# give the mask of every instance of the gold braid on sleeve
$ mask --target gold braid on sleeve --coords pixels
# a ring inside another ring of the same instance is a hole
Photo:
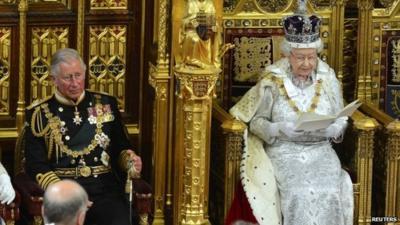
[[[40,173],[36,175],[36,180],[41,187],[45,190],[46,190],[49,185],[57,182],[61,180],[56,174],[55,172],[51,171],[45,173],[44,174]]]

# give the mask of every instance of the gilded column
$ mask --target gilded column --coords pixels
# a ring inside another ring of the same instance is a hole
[[[20,0],[18,7],[19,15],[19,75],[19,90],[17,106],[16,121],[16,125],[18,132],[20,131],[23,126],[24,122],[25,111],[25,78],[26,46],[26,17],[28,9],[28,4],[27,0]]]
[[[332,13],[332,36],[331,34],[332,39],[332,54],[330,59],[332,62],[331,64],[335,71],[339,80],[342,81],[343,77],[343,50],[344,26],[344,7],[346,0],[335,0],[331,1]]]
[[[176,149],[176,153],[175,158],[178,163],[176,181],[177,188],[175,193],[180,193],[180,195],[176,196],[178,205],[175,208],[178,214],[178,224],[211,224],[208,220],[208,200],[210,144],[211,111],[214,94],[214,87],[221,69],[215,68],[201,69],[177,68],[175,74],[177,84],[176,115],[176,131],[175,135]]]
[[[225,142],[226,152],[225,160],[227,163],[225,170],[226,177],[224,191],[225,189],[224,204],[224,218],[226,218],[229,209],[234,198],[235,192],[236,187],[240,180],[240,162],[243,152],[243,133],[247,126],[239,120],[234,119],[233,121],[230,121],[221,125],[223,129],[226,136]]]
[[[85,1],[83,0],[78,0],[78,4],[77,21],[77,51],[82,54],[83,52],[83,46],[84,24],[84,16],[85,14],[84,9]]]
[[[375,131],[379,126],[378,122],[374,119],[370,118],[362,118],[364,119],[355,120],[354,125],[357,130],[357,134],[356,145],[357,146],[356,153],[357,182],[355,191],[359,191],[358,202],[354,202],[358,207],[358,212],[356,212],[355,219],[357,219],[354,224],[364,225],[371,224],[371,211],[372,189],[372,179],[373,159],[374,139]]]
[[[399,173],[400,163],[399,165],[400,155],[400,122],[396,120],[391,122],[387,127],[389,138],[388,136],[387,149],[388,152],[386,162],[387,160],[386,177],[386,196],[385,203],[386,201],[385,210],[385,216],[392,216],[398,219],[400,218],[400,195],[399,191],[400,186]]]
[[[372,20],[373,0],[358,0],[359,15],[358,19],[359,23],[358,30],[357,55],[358,62],[357,65],[357,94],[356,98],[361,99],[365,101],[371,101],[371,81],[372,83],[371,74],[371,61],[372,49],[371,45],[372,33]]]
[[[172,198],[172,193],[168,191],[166,181],[171,183],[171,173],[169,168],[173,166],[168,164],[168,162],[172,162],[169,136],[170,124],[168,123],[170,115],[169,111],[170,107],[170,81],[168,65],[159,64],[156,66],[150,64],[150,72],[149,81],[155,92],[155,97],[153,111],[153,137],[154,143],[153,147],[154,165],[154,216],[153,225],[160,225],[165,224],[164,212],[164,207],[171,207],[172,203],[171,196]]]
[[[221,57],[232,45],[221,45],[221,22],[222,2],[210,0],[188,0],[184,3],[186,9],[174,18],[178,23],[174,28],[174,37],[173,42],[176,47],[174,51],[175,64],[174,71],[176,87],[175,110],[175,136],[174,140],[175,148],[174,158],[175,162],[174,193],[174,224],[190,225],[199,224],[210,224],[208,217],[210,162],[210,144],[212,101],[215,96],[215,85],[221,70]]]
[[[153,225],[161,225],[165,224],[165,208],[172,208],[172,165],[168,162],[172,162],[171,131],[172,124],[170,123],[172,114],[170,113],[172,101],[171,100],[172,86],[170,72],[168,46],[168,32],[169,21],[168,0],[155,0],[154,25],[154,37],[153,42],[158,44],[156,65],[150,63],[150,70],[149,82],[155,91],[155,97],[153,111],[153,137],[154,143],[153,148],[154,164],[154,216]]]

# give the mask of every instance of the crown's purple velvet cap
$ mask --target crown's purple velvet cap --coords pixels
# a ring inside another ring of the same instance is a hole
[[[283,19],[284,25],[285,37],[287,41],[295,43],[305,44],[314,42],[318,41],[319,37],[319,33],[321,23],[321,19],[314,15],[308,16],[304,14],[294,14]]]

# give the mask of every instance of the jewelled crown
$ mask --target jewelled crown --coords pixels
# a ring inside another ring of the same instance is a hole
[[[306,47],[311,44],[318,42],[320,42],[320,30],[321,20],[318,16],[314,15],[307,15],[306,8],[306,0],[298,0],[298,9],[293,15],[285,17],[283,20],[284,31],[285,33],[285,38],[290,44],[299,45]]]

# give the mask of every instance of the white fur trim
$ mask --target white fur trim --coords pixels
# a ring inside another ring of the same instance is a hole
[[[245,148],[241,163],[240,173],[242,185],[254,215],[260,225],[278,225],[282,224],[281,215],[279,193],[275,179],[272,163],[264,150],[262,140],[246,131],[245,134]]]

